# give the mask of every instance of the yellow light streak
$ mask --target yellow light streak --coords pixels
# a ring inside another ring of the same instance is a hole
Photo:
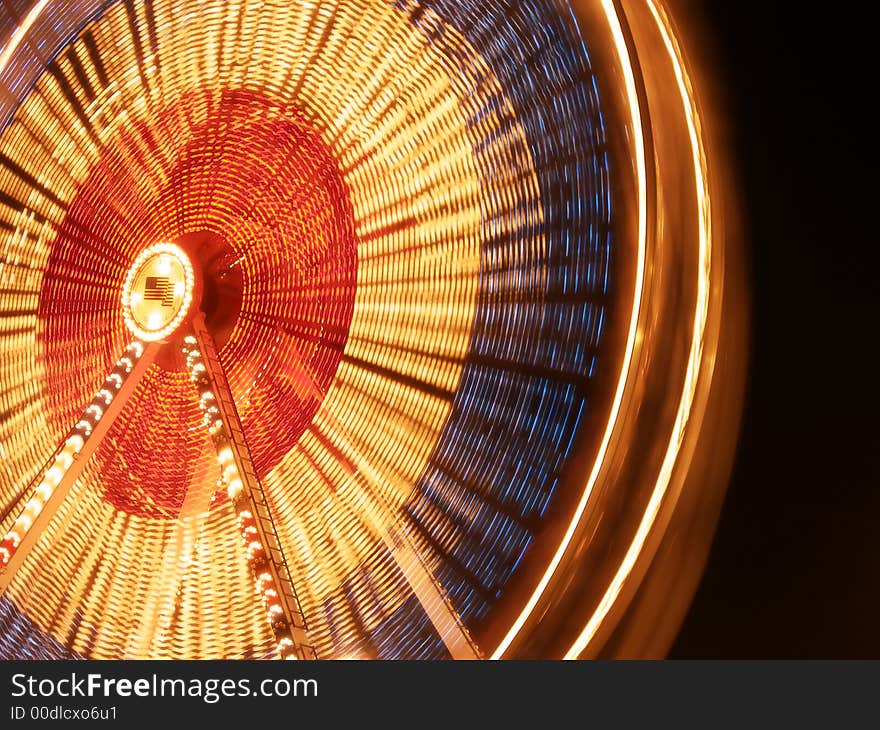
[[[0,54],[0,77],[5,72],[8,65],[19,46],[30,29],[43,11],[49,4],[51,0],[39,0],[31,9],[20,24],[15,30],[11,36],[9,41]]]
[[[698,202],[699,248],[698,282],[693,331],[684,386],[672,433],[657,480],[646,510],[622,562],[596,609],[573,644],[565,654],[565,659],[576,659],[586,648],[617,599],[643,548],[665,497],[690,415],[701,367],[704,336],[709,302],[709,278],[711,263],[711,204],[708,187],[705,154],[698,130],[699,119],[691,84],[681,52],[675,41],[669,20],[653,0],[646,0],[661,35],[675,73],[678,91],[686,118],[695,178],[695,190]]]
[[[609,417],[593,466],[578,504],[560,543],[540,580],[523,609],[490,658],[500,660],[522,629],[553,577],[575,533],[586,508],[602,467],[619,414],[635,348],[645,270],[647,223],[647,193],[645,147],[642,125],[642,117],[633,69],[629,57],[621,25],[612,0],[602,0],[602,7],[605,13],[622,69],[630,115],[630,128],[632,132],[637,184],[637,256],[632,309],[621,370],[615,390]]]

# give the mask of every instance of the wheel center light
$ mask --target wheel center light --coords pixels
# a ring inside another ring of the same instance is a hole
[[[143,341],[158,341],[166,338],[174,332],[186,317],[193,299],[194,278],[193,267],[187,255],[179,246],[168,243],[159,243],[147,248],[139,255],[130,268],[123,285],[122,296],[123,313],[126,325],[137,338]]]

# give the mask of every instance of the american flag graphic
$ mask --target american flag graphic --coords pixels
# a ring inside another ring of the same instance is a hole
[[[161,301],[162,307],[169,307],[173,305],[174,295],[174,289],[167,277],[147,277],[144,292],[144,300]]]

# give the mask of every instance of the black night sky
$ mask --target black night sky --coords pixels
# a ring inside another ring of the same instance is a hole
[[[676,658],[880,658],[880,428],[878,424],[878,236],[867,220],[877,215],[875,168],[868,160],[868,147],[875,147],[875,124],[865,106],[876,93],[876,62],[868,57],[877,40],[868,38],[867,7],[842,2],[820,7],[807,3],[736,0],[706,4],[707,24],[715,34],[722,78],[727,80],[733,152],[740,168],[752,270],[752,352],[746,408],[737,460],[704,579],[670,657]]]

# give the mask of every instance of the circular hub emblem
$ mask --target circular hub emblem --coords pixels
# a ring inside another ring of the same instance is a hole
[[[193,268],[185,252],[174,244],[160,243],[149,247],[141,253],[130,268],[123,287],[122,304],[126,325],[138,339],[145,341],[158,341],[166,338],[174,332],[185,319],[192,301],[194,281]]]

